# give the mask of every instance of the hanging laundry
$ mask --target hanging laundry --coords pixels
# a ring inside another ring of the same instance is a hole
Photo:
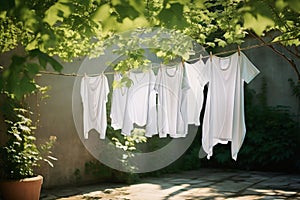
[[[122,87],[117,87],[113,89],[111,105],[111,111],[110,115],[111,121],[111,126],[116,130],[122,129],[124,120],[124,116],[125,108],[126,104],[127,94],[128,87],[124,86],[120,86]],[[121,74],[116,72],[115,74],[114,72],[114,82],[119,84],[122,78]]]
[[[156,93],[154,89],[155,76],[152,70],[149,70],[145,72],[130,72],[128,76],[132,82],[131,86],[125,90],[125,88],[116,88],[113,94],[116,93],[112,100],[111,118],[115,129],[122,129],[122,135],[130,135],[134,127],[134,124],[141,127],[146,126],[146,131],[145,136],[150,137],[157,134],[157,122],[156,99]],[[125,94],[121,92],[126,92]],[[121,91],[119,90],[124,89]],[[120,109],[116,108],[119,107]]]
[[[203,82],[204,84],[205,80],[203,76],[205,68],[205,66],[204,62],[200,59],[200,60],[194,63],[185,63],[185,69],[187,77],[189,81],[190,88],[187,92],[187,112],[188,124],[193,124],[197,126],[201,125],[200,124],[200,115],[203,103],[203,93],[204,87]]]
[[[213,148],[217,143],[226,144],[230,141],[231,143],[231,154],[233,159],[237,160],[237,155],[245,137],[246,131],[244,112],[244,82],[248,83],[260,73],[259,71],[241,51],[240,56],[236,53],[227,57],[220,57],[212,56],[212,58],[208,60],[206,64],[207,66],[204,75],[206,82],[203,83],[209,83],[208,88],[207,100],[203,122],[202,141],[202,148],[207,154],[208,160],[213,154]]]
[[[95,77],[90,77],[85,75],[82,79],[81,84],[81,90],[80,90],[83,106],[83,120],[84,138],[88,140],[88,133],[91,129],[95,129],[100,135],[100,139],[105,139],[107,125],[106,108],[107,96],[109,92],[108,82],[106,76],[103,74]]]
[[[185,137],[187,133],[188,128],[187,117],[187,100],[186,96],[189,85],[182,63],[177,64],[172,66],[163,65],[159,68],[155,85],[155,89],[158,94],[158,127],[159,137],[167,137],[168,134],[173,138]]]

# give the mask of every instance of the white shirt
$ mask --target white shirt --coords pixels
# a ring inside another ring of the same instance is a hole
[[[189,88],[189,84],[183,68],[182,63],[180,63],[174,66],[169,66],[163,65],[159,68],[155,85],[155,89],[158,94],[158,125],[159,137],[165,137],[169,134],[171,138],[186,137],[188,125],[187,120],[187,104],[186,93]]]
[[[148,137],[157,134],[157,122],[156,99],[156,93],[154,89],[155,80],[156,78],[154,72],[151,70],[144,72],[130,72],[129,77],[132,81],[132,85],[128,88],[124,116],[124,121],[122,129],[122,134],[126,135],[130,135],[133,129],[135,124],[142,127],[146,125],[146,131],[145,135]]]
[[[135,124],[139,126],[146,126],[146,131],[145,135],[148,137],[157,134],[157,122],[156,99],[156,93],[154,89],[155,76],[152,70],[141,73],[129,72],[128,77],[132,81],[132,85],[128,88],[127,87],[115,88],[113,92],[111,111],[110,116],[112,120],[112,126],[115,130],[118,129],[122,129],[122,135],[130,135],[133,129]],[[116,72],[114,79],[116,81],[120,81],[122,77]]]
[[[236,53],[230,56],[222,58],[214,56],[212,58],[212,62],[209,58],[206,64],[207,66],[205,75],[206,77],[206,82],[209,82],[206,107],[203,124],[202,139],[202,146],[207,155],[208,159],[213,155],[213,146],[219,143],[224,144],[231,140],[231,154],[233,159],[236,160],[238,152],[243,142],[246,132],[244,112],[244,82],[248,83],[260,72],[241,51],[240,56]]]
[[[193,124],[197,126],[201,125],[200,124],[200,115],[202,107],[204,95],[203,94],[204,85],[202,84],[205,82],[204,75],[205,66],[204,61],[200,60],[196,62],[191,64],[187,63],[184,64],[187,77],[189,81],[190,88],[187,92],[187,110],[188,124]]]
[[[125,104],[126,106],[127,92],[128,88],[124,86],[119,86],[121,87],[114,87],[113,89],[111,105],[111,111],[110,115],[111,121],[111,126],[116,130],[122,129],[124,120]],[[120,73],[115,73],[114,76],[114,83],[116,84],[121,82],[122,77]]]
[[[88,133],[91,129],[95,129],[100,135],[100,139],[104,139],[106,134],[107,123],[106,108],[107,96],[109,92],[108,82],[106,77],[104,74],[94,77],[83,76],[81,83],[81,95],[83,106],[83,118],[84,138],[88,140]]]

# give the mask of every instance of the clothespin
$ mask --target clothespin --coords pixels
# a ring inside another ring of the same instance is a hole
[[[199,56],[199,60],[202,60],[202,56],[203,57],[201,53]]]
[[[182,67],[184,67],[184,60],[185,59],[181,58]]]
[[[210,61],[212,61],[212,52],[210,50]]]
[[[240,57],[240,51],[241,53],[240,46],[240,45],[237,46],[238,50],[238,54]]]

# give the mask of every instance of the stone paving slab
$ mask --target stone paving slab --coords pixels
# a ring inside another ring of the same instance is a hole
[[[226,180],[221,182],[220,182],[213,185],[212,187],[221,192],[230,192],[234,193],[241,192],[243,190],[244,190],[254,184],[252,182],[244,181],[238,181],[238,182],[231,180]]]
[[[169,174],[158,177],[144,178],[138,183],[130,185],[120,184],[96,184],[88,186],[65,188],[60,188],[42,191],[41,200],[51,200],[55,199],[66,200],[80,200],[84,199],[88,200],[93,199],[110,200],[180,200],[184,199],[189,200],[203,199],[208,200],[215,200],[230,199],[235,200],[270,199],[300,199],[300,174],[291,174],[273,173],[233,170],[208,169],[198,169],[200,170],[190,171],[174,174]]]

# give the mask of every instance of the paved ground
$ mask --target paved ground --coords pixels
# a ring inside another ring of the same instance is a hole
[[[129,185],[105,184],[60,189],[44,190],[41,195],[41,200],[50,200],[54,199],[67,200],[76,200],[85,199],[90,200],[94,199],[117,200],[189,200],[203,199],[218,200],[227,199],[242,200],[265,199],[300,199],[300,174],[287,174],[277,173],[255,172],[228,170],[206,169],[199,169],[201,170],[183,172],[179,174],[170,174],[159,177],[141,179],[140,183]]]

